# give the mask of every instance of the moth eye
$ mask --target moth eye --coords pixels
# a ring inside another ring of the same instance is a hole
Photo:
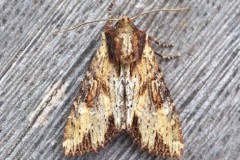
[[[119,23],[118,21],[115,25],[115,28],[118,28],[119,27]]]

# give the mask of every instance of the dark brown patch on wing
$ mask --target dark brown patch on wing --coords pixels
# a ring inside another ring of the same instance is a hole
[[[138,143],[139,145],[141,141],[141,132],[140,134],[139,129],[138,120],[139,120],[137,116],[134,114],[132,124],[131,130],[130,130],[132,138],[134,138],[134,142]]]
[[[84,135],[82,145],[79,146],[81,151],[83,151],[87,152],[91,150],[92,150],[91,141],[91,136],[89,132],[88,133]]]
[[[155,154],[161,154],[164,158],[167,157],[171,157],[170,149],[168,145],[166,144],[164,144],[162,136],[159,134],[157,134],[155,138],[155,142],[154,149],[152,152]]]
[[[116,57],[116,48],[115,44],[114,39],[116,36],[116,32],[112,31],[113,30],[109,30],[105,32],[107,43],[108,50],[110,62],[115,63],[117,62]]]
[[[164,79],[164,78],[161,74],[161,77],[159,74],[155,74],[155,78],[153,79],[158,79],[160,83],[159,87],[157,88],[161,96],[163,102],[164,101],[166,100],[166,98],[171,97],[170,94],[170,92],[166,86]],[[158,73],[162,73],[160,69],[158,67]]]
[[[151,100],[154,102],[156,109],[160,108],[163,102],[163,99],[162,99],[160,91],[161,91],[161,88],[158,87],[156,81],[157,80],[151,80],[150,83],[150,91],[149,89]]]
[[[144,94],[147,88],[148,87],[146,82],[145,82],[140,86],[139,93],[140,96]]]
[[[102,90],[105,94],[109,95],[109,86],[110,85],[106,84],[107,83],[103,81],[98,83],[102,84],[100,85],[102,89]]]
[[[107,120],[108,120],[108,127],[105,135],[105,139],[108,141],[112,139],[110,138],[114,138],[112,137],[116,134],[117,130],[115,126],[114,118],[113,115],[110,115]]]
[[[137,38],[137,44],[134,48],[134,52],[138,53],[138,58],[140,61],[143,53],[143,52],[146,40],[146,33],[140,30],[139,29],[136,33],[135,31],[135,35]]]
[[[112,64],[113,64],[115,65],[111,67],[115,68],[117,75],[118,77],[120,74],[120,62],[116,57],[117,46],[116,45],[114,39],[116,36],[116,32],[114,32],[113,30],[109,30],[105,32],[107,44],[108,54],[109,58],[109,62]]]
[[[88,93],[86,98],[85,101],[87,103],[87,107],[90,108],[92,108],[94,104],[94,102],[96,98],[98,87],[98,82],[95,80],[94,79],[92,84],[88,86],[88,90],[87,93]]]

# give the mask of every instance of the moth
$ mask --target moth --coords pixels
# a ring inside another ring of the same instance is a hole
[[[81,83],[79,91],[73,105],[65,127],[63,145],[65,155],[75,156],[84,154],[91,151],[96,151],[105,146],[115,135],[123,130],[127,131],[131,135],[135,142],[139,144],[142,149],[146,149],[150,153],[164,157],[180,157],[183,152],[183,137],[177,112],[169,91],[164,81],[163,75],[159,67],[157,59],[155,57],[155,51],[151,48],[150,43],[153,38],[133,24],[133,20],[147,13],[143,13],[133,17],[124,16],[117,19],[111,19],[110,15],[102,35],[102,40],[101,45],[93,58],[85,77]],[[171,10],[185,10],[186,8],[178,9],[160,9],[154,11]],[[171,45],[157,43],[162,47],[171,47]],[[170,59],[175,57],[167,57],[159,55],[162,59]],[[109,12],[111,13],[112,2],[109,8]],[[113,21],[117,22],[113,26]]]

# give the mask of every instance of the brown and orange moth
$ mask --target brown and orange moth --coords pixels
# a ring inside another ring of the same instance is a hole
[[[102,147],[118,133],[123,130],[127,131],[140,146],[142,149],[146,149],[151,153],[165,157],[180,157],[183,152],[183,137],[177,112],[175,110],[175,106],[171,98],[169,90],[164,81],[163,75],[158,65],[158,62],[155,57],[155,51],[151,48],[149,43],[155,40],[143,31],[139,29],[133,24],[133,20],[142,15],[154,12],[163,11],[174,11],[185,10],[188,8],[179,8],[177,9],[160,9],[144,13],[131,17],[124,16],[118,19],[112,19],[110,14],[102,36],[102,42],[100,47],[93,58],[89,68],[84,79],[81,83],[80,89],[75,100],[65,128],[63,144],[65,155],[72,155],[70,156],[82,155],[90,151],[96,151]],[[163,44],[158,42],[160,47],[171,47],[172,45]],[[165,59],[175,58],[177,56],[167,57],[160,55],[160,58]],[[113,1],[109,8],[109,14],[111,12]],[[113,27],[113,20],[117,23]]]

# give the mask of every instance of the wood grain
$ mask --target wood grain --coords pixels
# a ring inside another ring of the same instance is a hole
[[[86,20],[94,20],[107,17],[107,8],[110,3],[109,1],[52,0],[46,1],[28,0],[1,0],[0,5],[0,128],[0,159],[28,159],[32,160],[59,159],[106,159],[115,160],[161,159],[140,150],[137,145],[133,144],[131,139],[127,134],[123,134],[116,138],[105,148],[98,153],[89,153],[82,157],[64,157],[62,146],[63,130],[73,101],[85,72],[89,65],[92,56],[100,45],[100,36],[105,22],[85,26],[77,30],[71,32],[55,35],[56,28],[68,28]],[[170,8],[190,6],[190,11],[178,13],[167,12],[149,15],[136,20],[136,25],[160,41],[173,43],[175,46],[174,50],[161,49],[154,45],[155,50],[165,55],[181,53],[181,59],[168,62],[161,62],[161,67],[165,75],[165,80],[171,92],[181,118],[185,146],[183,160],[233,160],[240,159],[240,47],[240,1],[208,0],[198,1],[177,0],[167,1],[161,0],[149,1],[145,0],[137,1],[122,1],[118,0],[113,8],[114,17],[125,15],[134,15],[141,12],[166,7]]]

